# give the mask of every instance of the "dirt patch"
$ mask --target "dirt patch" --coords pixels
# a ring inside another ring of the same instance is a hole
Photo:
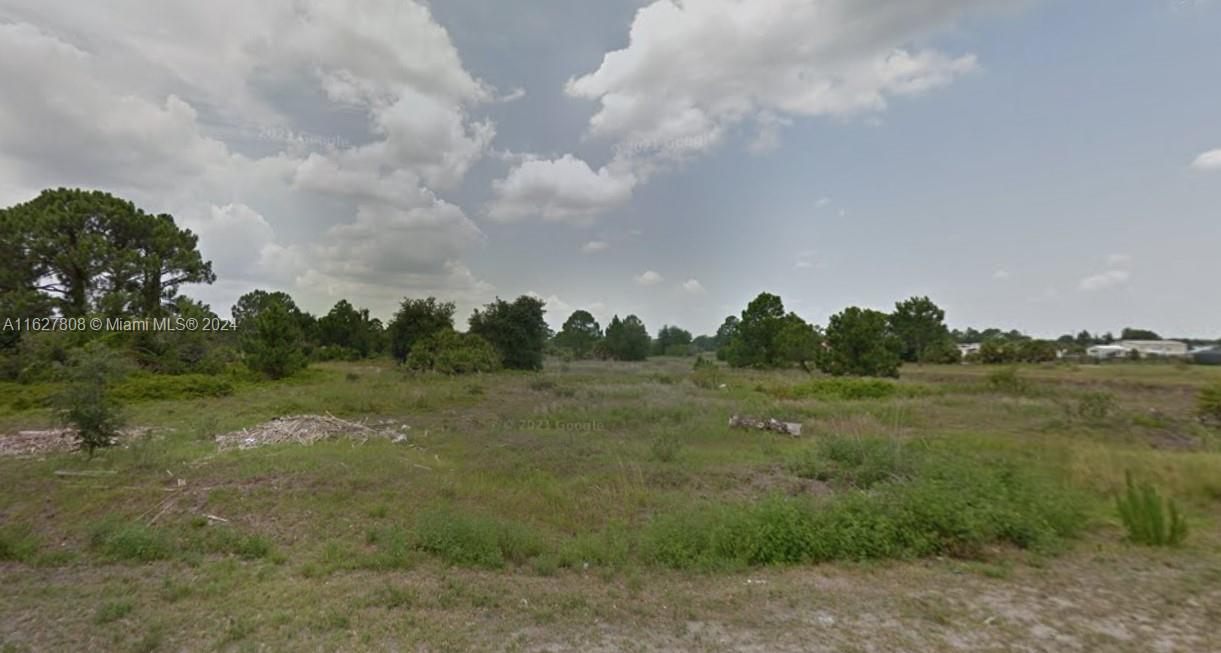
[[[283,416],[250,428],[216,436],[215,440],[220,450],[249,449],[275,444],[289,443],[307,445],[322,440],[343,437],[363,442],[371,438],[383,438],[405,443],[410,426],[392,421],[384,421],[372,423],[343,420],[328,414],[324,415],[307,415]]]

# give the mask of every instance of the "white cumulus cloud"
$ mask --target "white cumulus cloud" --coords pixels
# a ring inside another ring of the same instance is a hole
[[[1190,165],[1194,169],[1203,171],[1208,170],[1216,170],[1221,169],[1221,148],[1204,152],[1197,156]]]
[[[643,286],[650,286],[658,284],[664,280],[660,274],[652,270],[648,270],[634,277],[636,283]]]
[[[682,283],[681,286],[682,290],[690,294],[697,295],[706,294],[706,290],[702,284],[697,280],[692,278]]]
[[[605,241],[595,240],[594,241],[590,241],[584,244],[581,249],[582,252],[588,254],[596,253],[604,251],[608,249],[610,244]]]
[[[630,198],[636,179],[630,174],[617,174],[604,167],[595,172],[585,161],[567,154],[557,159],[532,159],[524,161],[512,169],[505,178],[493,182],[494,197],[488,206],[488,216],[494,220],[508,222],[537,217],[549,221],[587,223],[600,213],[624,203]]]

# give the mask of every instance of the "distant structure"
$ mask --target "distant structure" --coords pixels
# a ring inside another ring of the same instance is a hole
[[[1097,345],[1087,348],[1086,353],[1091,357],[1101,359],[1124,357],[1131,356],[1133,352],[1143,357],[1147,356],[1166,357],[1184,357],[1188,355],[1188,344],[1179,341],[1163,340],[1122,340],[1113,344],[1105,345]]]
[[[963,344],[958,344],[957,346],[960,352],[963,357],[974,354],[978,354],[981,347],[981,343],[965,343]]]
[[[1221,347],[1215,346],[1202,348],[1192,351],[1190,355],[1194,363],[1205,365],[1221,365]]]

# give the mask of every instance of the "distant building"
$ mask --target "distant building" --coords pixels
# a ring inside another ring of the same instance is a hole
[[[978,354],[982,343],[966,343],[957,345],[961,355],[965,357],[972,354]]]
[[[1114,344],[1110,345],[1096,345],[1088,347],[1086,350],[1088,356],[1099,359],[1116,358],[1127,356],[1130,350],[1126,347]]]
[[[1186,356],[1188,352],[1188,347],[1186,343],[1168,340],[1122,340],[1115,344],[1138,352],[1143,356],[1149,355],[1158,356]]]
[[[1221,347],[1209,347],[1195,350],[1191,352],[1191,357],[1194,363],[1206,365],[1221,365]]]

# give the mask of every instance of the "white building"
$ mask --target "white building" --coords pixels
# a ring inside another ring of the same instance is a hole
[[[1165,340],[1121,340],[1117,344],[1130,350],[1135,350],[1143,356],[1149,355],[1158,356],[1186,356],[1188,352],[1188,346],[1184,342]]]
[[[1089,356],[1100,359],[1124,357],[1129,356],[1132,352],[1136,352],[1141,356],[1181,357],[1188,355],[1188,348],[1186,344],[1178,341],[1153,340],[1122,340],[1113,344],[1090,346],[1086,351]]]

